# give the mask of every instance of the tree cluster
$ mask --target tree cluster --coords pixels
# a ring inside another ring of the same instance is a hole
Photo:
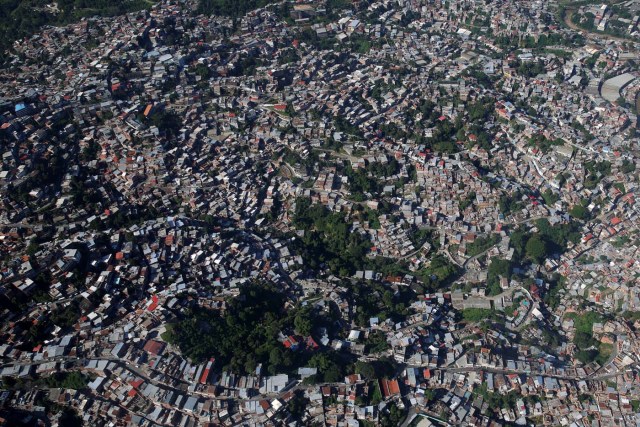
[[[371,245],[368,239],[358,233],[350,232],[350,224],[346,222],[345,214],[340,212],[331,212],[326,206],[319,204],[312,205],[310,198],[297,198],[296,207],[293,217],[293,223],[296,228],[306,231],[301,239],[297,239],[294,243],[301,252],[309,268],[316,270],[325,265],[335,274],[346,276],[354,274],[356,270],[364,265],[366,255]]]

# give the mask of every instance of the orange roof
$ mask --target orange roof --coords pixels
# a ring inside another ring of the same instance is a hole
[[[400,393],[399,385],[397,380],[391,380],[384,379],[380,380],[381,391],[382,391],[384,397],[386,398],[390,396],[396,395]]]
[[[153,104],[149,104],[145,109],[144,114],[145,117],[148,116],[148,115],[151,111],[153,107]]]

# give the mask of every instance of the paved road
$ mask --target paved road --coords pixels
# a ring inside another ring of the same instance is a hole
[[[579,381],[583,380],[596,381],[601,381],[619,376],[624,374],[624,372],[614,372],[597,375],[588,375],[583,377],[579,376],[562,375],[546,373],[533,372],[521,370],[515,370],[503,368],[483,367],[433,367],[426,364],[424,365],[409,365],[406,367],[422,369],[427,368],[455,373],[476,372],[486,372],[505,375],[512,374],[531,376],[539,376],[568,380]]]

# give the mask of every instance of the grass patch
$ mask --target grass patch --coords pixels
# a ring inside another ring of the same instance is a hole
[[[490,309],[474,308],[467,308],[462,310],[462,316],[464,321],[471,322],[479,322],[483,320],[495,320],[498,318],[498,314],[494,310]]]
[[[467,256],[472,257],[482,253],[486,251],[501,241],[500,235],[496,234],[492,234],[491,236],[487,237],[478,237],[471,243],[466,246],[467,250]]]

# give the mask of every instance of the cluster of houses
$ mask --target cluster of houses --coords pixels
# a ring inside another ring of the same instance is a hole
[[[605,320],[593,324],[592,339],[613,349],[608,360],[583,364],[576,357],[574,313],[634,313],[640,310],[638,246],[639,215],[636,99],[640,90],[635,44],[592,36],[581,44],[570,29],[561,28],[546,0],[503,3],[388,0],[349,3],[331,10],[323,0],[268,6],[238,19],[193,14],[197,2],[164,0],[143,11],[110,18],[87,18],[63,28],[49,27],[16,43],[0,76],[0,139],[1,143],[0,278],[0,376],[8,379],[0,391],[0,426],[11,409],[36,420],[52,416],[51,403],[74,408],[87,425],[352,425],[381,422],[400,411],[425,426],[435,419],[454,424],[636,425],[640,397],[637,321]],[[329,314],[337,307],[337,335],[318,328],[308,338],[285,333],[280,340],[288,352],[300,347],[339,352],[365,364],[383,357],[401,369],[376,379],[354,371],[338,383],[312,384],[318,368],[307,366],[269,376],[259,368],[249,376],[222,370],[214,357],[196,364],[162,338],[167,326],[196,306],[223,313],[246,282],[270,282],[287,294],[291,307],[303,302]],[[337,278],[325,264],[309,272],[293,218],[300,197],[344,214],[350,230],[370,242],[366,257],[404,268],[393,275],[367,267]],[[488,266],[493,258],[518,262],[512,232],[536,233],[539,218],[554,226],[579,224],[579,238],[538,265],[526,263],[499,280],[500,295],[487,295]],[[358,323],[349,283],[381,284],[394,298],[407,288],[416,295],[398,320],[382,314]],[[456,288],[413,292],[436,256],[458,270]],[[77,371],[89,378],[81,390],[29,386],[40,377]],[[469,309],[498,314],[503,324],[463,320]],[[547,330],[557,331],[560,341],[542,346]],[[546,298],[562,276],[557,305]],[[386,345],[369,352],[370,341],[381,335]],[[306,403],[301,414],[295,410],[302,395]],[[612,13],[602,7],[599,25]],[[514,39],[524,48],[509,50]]]

